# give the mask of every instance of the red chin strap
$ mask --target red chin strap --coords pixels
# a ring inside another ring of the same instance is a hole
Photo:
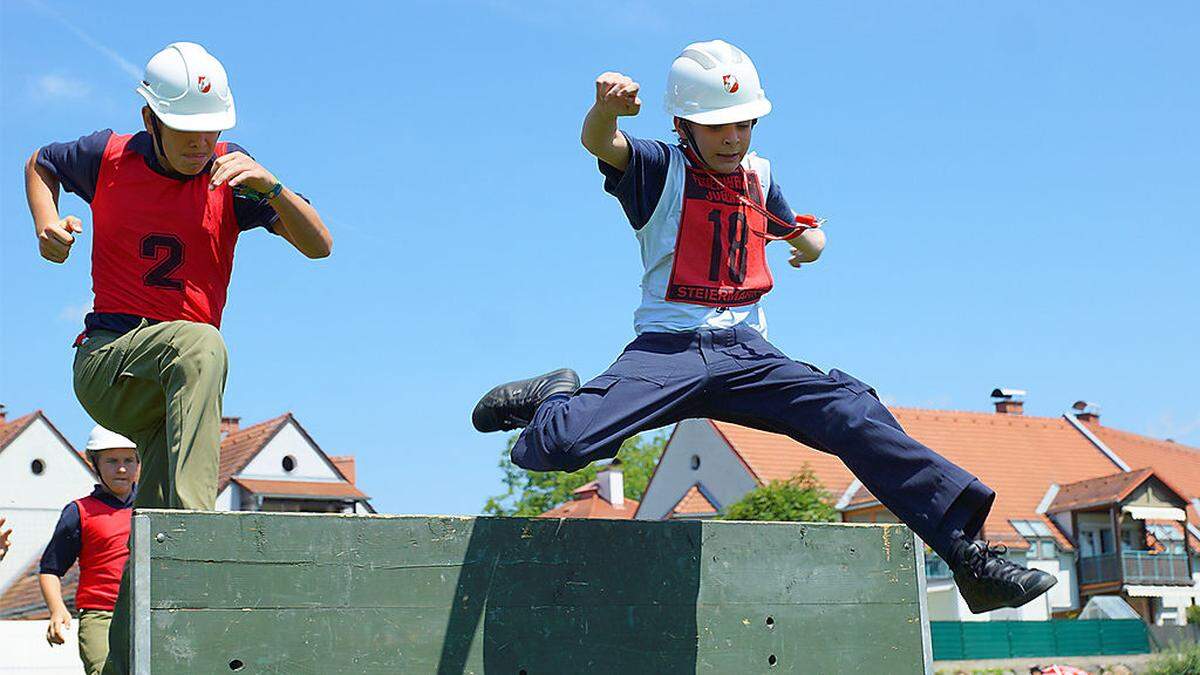
[[[818,228],[825,221],[810,214],[796,214],[794,223],[788,223],[746,196],[743,192],[733,189],[720,178],[721,174],[712,169],[702,158],[690,128],[682,118],[674,117],[674,129],[684,140],[682,149],[685,155],[695,166],[697,171],[707,174],[726,191],[736,196],[742,204],[765,216],[769,221],[789,231],[785,235],[774,235],[768,232],[750,229],[751,232],[770,241],[787,240],[798,236],[805,230]],[[742,175],[744,186],[748,178],[745,169],[739,164],[738,169]]]

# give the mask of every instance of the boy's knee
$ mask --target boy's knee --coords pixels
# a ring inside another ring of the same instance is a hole
[[[873,433],[879,423],[893,425],[891,413],[887,409],[878,399],[873,389],[855,378],[835,370],[829,374],[839,380],[841,385],[839,393],[825,410],[830,440],[837,446]]]
[[[223,338],[218,330],[212,325],[201,323],[180,321],[176,331],[172,335],[171,341],[177,351],[179,359],[185,362],[204,365],[210,368],[219,367],[223,371],[228,359],[227,351]]]

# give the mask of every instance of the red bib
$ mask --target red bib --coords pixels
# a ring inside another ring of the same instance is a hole
[[[756,173],[745,170],[716,178],[710,173],[688,166],[686,170],[682,210],[671,275],[665,300],[714,307],[751,305],[772,289],[773,282],[765,256],[766,216],[741,202],[738,192],[765,208],[764,196]]]
[[[129,552],[127,545],[130,529],[132,508],[114,508],[93,495],[75,501],[80,513],[81,539],[79,559],[80,575],[75,600],[76,609],[95,609],[112,611],[117,597],[124,568]]]
[[[95,312],[130,314],[163,321],[184,320],[207,323],[219,327],[232,270],[234,250],[239,232],[233,209],[233,192],[226,183],[210,191],[208,170],[188,180],[171,179],[152,171],[141,154],[128,147],[131,135],[111,135],[101,162],[92,210],[94,231],[92,264]],[[227,143],[217,143],[215,153],[218,157],[227,151]]]

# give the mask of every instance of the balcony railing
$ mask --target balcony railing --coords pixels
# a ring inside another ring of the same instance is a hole
[[[1122,551],[1119,557],[1116,553],[1080,558],[1080,583],[1085,584],[1118,581],[1126,583],[1163,584],[1192,584],[1192,579],[1188,573],[1187,556],[1183,554],[1153,553],[1146,551]]]

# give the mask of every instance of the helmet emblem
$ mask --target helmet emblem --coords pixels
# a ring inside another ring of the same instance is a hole
[[[204,74],[197,77],[197,88],[200,93],[208,93],[211,89],[211,82]],[[728,90],[728,85],[725,86]],[[735,84],[735,90],[736,88],[736,82]]]
[[[739,84],[737,78],[732,74],[727,74],[722,77],[725,92],[732,94],[738,92]]]

